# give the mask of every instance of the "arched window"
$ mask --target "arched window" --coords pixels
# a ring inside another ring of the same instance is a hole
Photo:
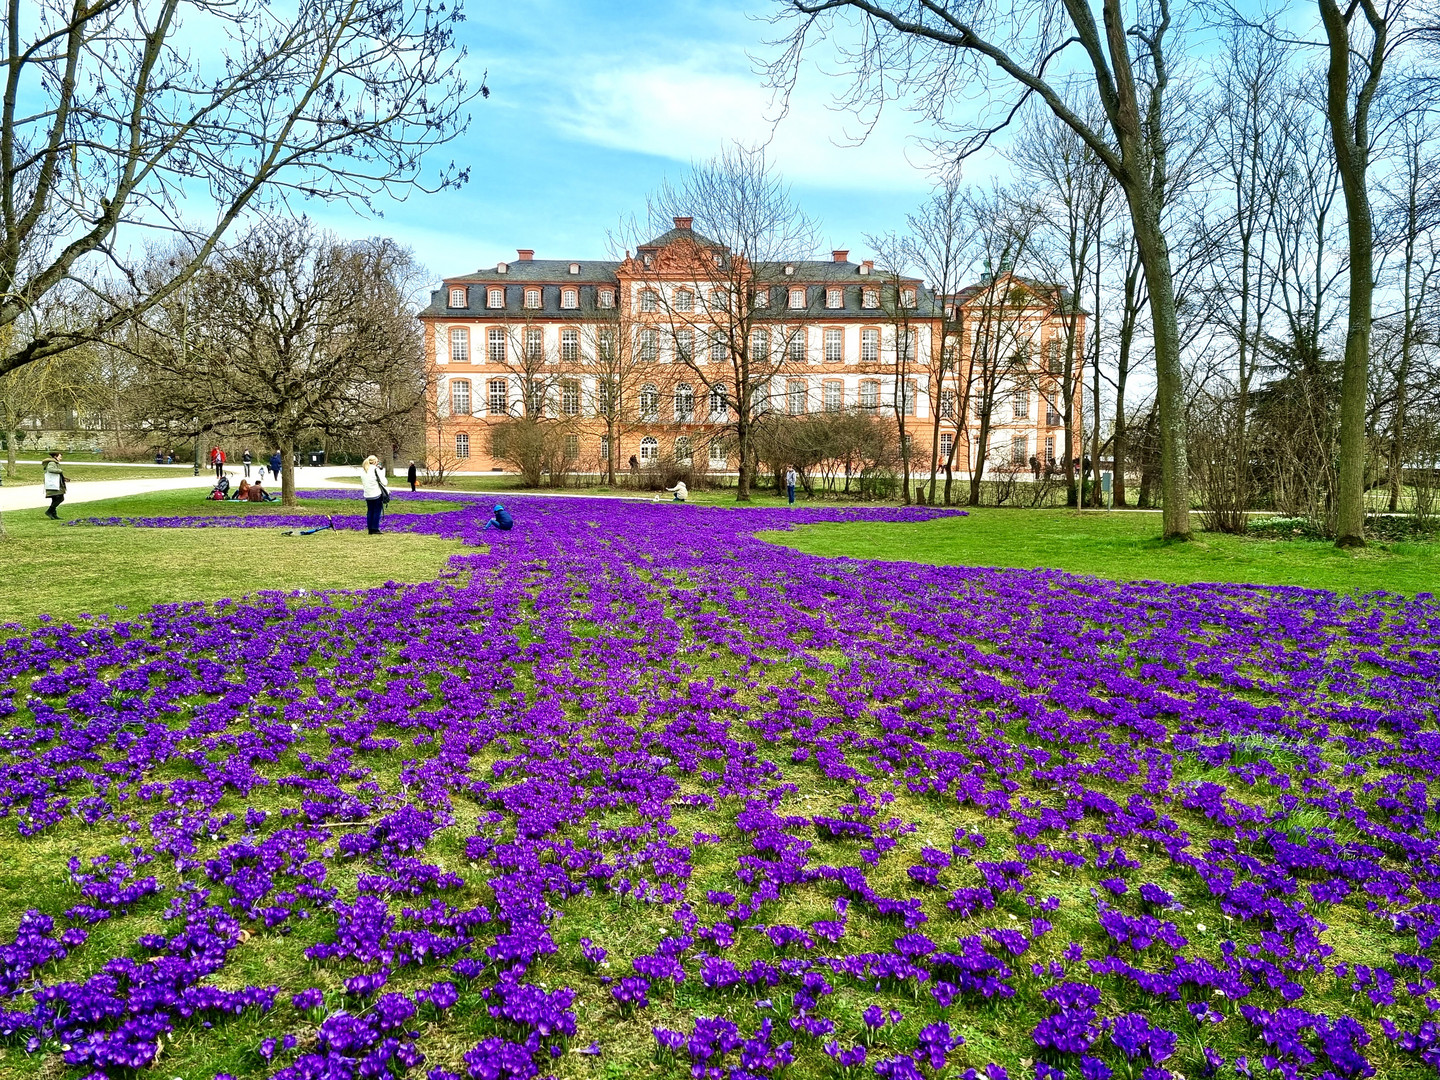
[[[727,390],[724,384],[716,383],[710,388],[709,397],[709,410],[712,420],[718,420],[725,419],[728,414]]]
[[[561,307],[565,309],[574,309],[578,308],[578,290],[572,287],[568,287],[562,290],[561,301]]]
[[[652,463],[658,459],[658,442],[654,437],[646,436],[640,441],[639,458],[642,463]]]
[[[808,387],[804,380],[788,380],[787,387],[787,412],[791,415],[800,415],[807,412]]]
[[[526,288],[524,295],[524,301],[526,309],[537,309],[541,307],[541,290],[538,288]]]
[[[488,411],[490,415],[508,415],[508,380],[501,378],[489,380],[488,387]]]
[[[694,418],[694,396],[692,387],[686,383],[680,383],[674,389],[674,413],[676,422],[691,422]]]
[[[450,356],[453,363],[464,363],[469,361],[470,354],[469,349],[469,329],[464,327],[452,327],[450,331]]]
[[[648,383],[641,388],[639,400],[641,419],[652,421],[658,419],[659,394],[655,385]]]
[[[451,411],[456,415],[469,415],[471,411],[471,385],[469,379],[455,379],[450,382],[451,394]]]
[[[680,436],[675,439],[674,449],[675,459],[682,464],[690,464],[692,457],[691,444],[689,436]]]

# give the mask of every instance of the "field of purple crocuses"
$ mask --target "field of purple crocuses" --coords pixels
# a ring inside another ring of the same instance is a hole
[[[399,495],[385,527],[461,538],[475,546],[436,581],[351,592],[269,593],[0,633],[0,1076],[506,1079],[617,1076],[1143,1080],[1205,1076],[1340,1079],[1435,1075],[1440,1064],[1440,783],[1440,607],[1431,596],[1345,596],[1294,588],[1109,582],[1057,572],[966,569],[807,556],[755,536],[802,523],[919,521],[944,512],[923,509],[745,510],[572,498],[515,498],[515,531],[481,533],[490,505],[457,495],[453,511],[407,515]],[[72,528],[307,525],[292,518],[104,519]],[[336,528],[364,527],[349,493],[336,496]]]

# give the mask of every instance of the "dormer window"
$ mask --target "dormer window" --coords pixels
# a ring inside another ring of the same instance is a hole
[[[866,309],[873,309],[878,308],[879,304],[878,290],[873,288],[867,288],[862,291],[862,307]]]
[[[643,255],[643,264],[645,268],[650,268],[652,265],[652,259],[651,254],[647,253]]]
[[[569,273],[572,275],[578,275],[580,272],[580,263],[571,263],[569,266]]]
[[[606,309],[614,307],[614,293],[613,289],[604,288],[597,290],[597,306]]]
[[[754,306],[758,308],[768,307],[770,298],[768,287],[761,287],[756,290],[754,302]]]
[[[505,305],[505,296],[503,288],[493,287],[487,291],[487,307],[493,309],[503,308]]]
[[[724,268],[724,258],[723,254],[717,252],[714,256],[714,262],[717,268]]]
[[[578,290],[573,287],[562,289],[561,304],[562,309],[574,309],[578,308]]]
[[[792,276],[794,273],[794,269],[793,265],[786,265],[783,272],[787,276]]]
[[[826,289],[826,307],[830,309],[837,309],[843,307],[843,289],[838,287],[831,287]]]
[[[539,309],[541,306],[541,290],[538,288],[526,288],[524,296],[525,307],[528,309]]]
[[[497,265],[497,273],[504,274],[508,273],[508,264],[504,262],[499,262]]]
[[[789,309],[804,309],[806,306],[806,290],[802,287],[798,287],[789,289]]]
[[[457,286],[449,288],[449,301],[448,306],[451,308],[464,308],[468,307],[468,290],[464,287]]]
[[[901,290],[901,305],[907,308],[916,307],[917,293],[915,287],[906,287]]]

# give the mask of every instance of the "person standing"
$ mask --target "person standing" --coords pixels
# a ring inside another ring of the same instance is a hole
[[[379,534],[381,517],[385,503],[389,501],[389,493],[384,481],[378,458],[372,454],[366,458],[360,469],[362,490],[367,506],[367,533],[371,535]]]
[[[795,496],[797,477],[796,470],[792,466],[787,469],[785,480],[786,482],[788,505],[793,507],[795,503]]]
[[[407,479],[411,493],[416,492],[417,478],[417,466],[415,460],[410,460],[407,471]]]
[[[213,450],[213,464],[216,472],[217,480],[224,476],[224,468],[226,457],[223,449],[216,447]]]
[[[60,451],[52,451],[43,467],[44,490],[51,503],[44,515],[53,520],[59,520],[57,511],[60,504],[64,502],[67,483],[60,464],[61,456]]]
[[[242,454],[243,478],[247,480],[251,478],[251,467],[253,459],[250,449],[246,448]]]
[[[271,456],[269,460],[270,469],[273,475],[273,479],[278,482],[280,478],[282,463],[282,458],[280,453],[277,449]]]

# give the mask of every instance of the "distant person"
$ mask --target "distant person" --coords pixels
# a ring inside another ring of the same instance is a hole
[[[247,498],[251,502],[266,502],[275,501],[275,497],[263,488],[263,478],[257,478],[255,482],[250,485]]]
[[[274,480],[279,482],[282,465],[282,458],[280,453],[277,449],[271,456],[269,460],[269,465]]]
[[[407,471],[407,481],[409,485],[409,489],[413,494],[417,489],[417,463],[412,459],[409,463]]]
[[[242,454],[243,477],[246,479],[250,478],[253,459],[250,449],[246,448]]]
[[[377,456],[372,454],[365,459],[360,470],[362,490],[367,506],[367,533],[371,535],[380,534],[380,523],[384,507],[390,497]]]
[[[206,499],[211,500],[218,501],[229,499],[230,483],[227,477],[221,475],[217,480]]]
[[[225,452],[220,447],[212,447],[211,456],[211,463],[216,473],[217,480],[224,477],[224,467],[226,460]]]
[[[161,452],[157,450],[155,456],[154,463],[157,465],[161,465],[163,462],[163,456]]]
[[[248,501],[251,484],[249,480],[242,478],[238,487],[235,492],[231,497],[234,501]]]
[[[165,463],[170,465],[174,465],[174,455],[172,451],[166,453],[166,459]]]
[[[628,464],[630,472],[633,474],[638,472],[639,464],[637,457],[633,454],[629,458]]]
[[[1034,480],[1039,481],[1041,474],[1041,464],[1038,457],[1032,454],[1029,458],[1029,464]]]
[[[501,531],[510,531],[514,525],[514,520],[510,512],[500,504],[496,504],[493,508],[493,517],[487,521],[482,531],[487,531],[491,529],[497,529]]]
[[[786,484],[788,505],[793,506],[795,503],[795,495],[797,476],[795,469],[792,466],[787,469],[785,480]]]
[[[58,508],[64,501],[67,488],[67,480],[61,468],[61,452],[52,450],[43,467],[44,490],[51,503],[44,515],[53,520],[58,520]]]
[[[683,480],[679,480],[674,487],[664,489],[665,493],[673,494],[673,502],[685,502],[688,498],[688,489]],[[657,495],[653,501],[660,502],[660,496]]]

